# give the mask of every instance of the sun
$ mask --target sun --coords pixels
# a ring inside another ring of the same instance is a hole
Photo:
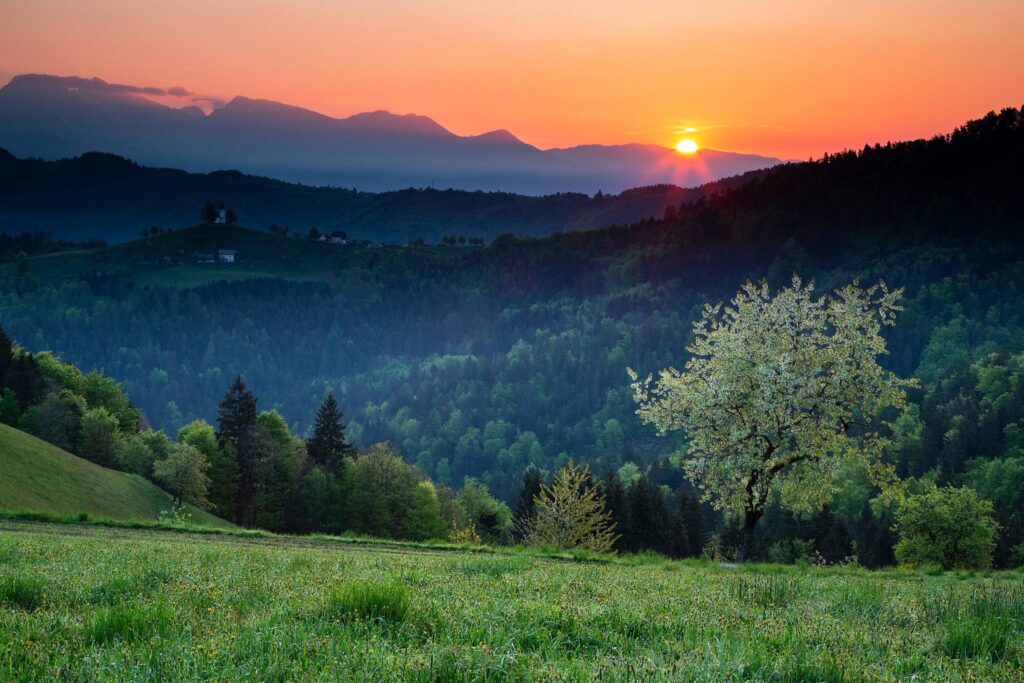
[[[698,143],[691,139],[682,139],[676,144],[675,148],[679,153],[687,155],[695,154],[699,149]]]

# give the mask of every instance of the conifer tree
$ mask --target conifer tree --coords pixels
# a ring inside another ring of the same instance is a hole
[[[534,515],[535,507],[534,500],[541,491],[541,480],[539,471],[532,466],[524,471],[522,484],[517,498],[513,516],[514,531],[518,538],[523,538],[527,534],[530,521]]]
[[[608,472],[602,484],[604,490],[606,507],[610,513],[616,529],[623,531],[629,528],[629,507],[626,495],[626,488],[623,484],[618,472],[613,469]],[[619,538],[614,546],[615,550],[623,551],[627,549],[628,539],[623,536]]]
[[[705,528],[703,514],[699,500],[684,493],[680,496],[678,513],[685,526],[688,542],[690,556],[699,556],[702,552],[705,541]]]
[[[571,459],[555,478],[550,487],[542,485],[540,494],[535,497],[535,513],[529,526],[528,543],[538,546],[552,546],[562,549],[580,548],[600,552],[610,552],[618,538],[611,515],[605,507],[605,496],[599,488],[590,484],[590,469],[586,466],[579,468]]]
[[[7,386],[6,381],[13,359],[14,354],[13,349],[13,343],[7,335],[2,326],[0,326],[0,388],[4,388]]]
[[[213,203],[209,201],[204,203],[201,212],[201,221],[206,224],[212,224],[216,219],[217,215],[217,211]]]
[[[238,465],[238,488],[236,498],[235,523],[251,526],[254,522],[255,508],[255,475],[256,453],[254,441],[254,434],[257,417],[257,399],[247,388],[241,377],[237,376],[219,406],[218,415],[218,438],[223,449],[234,454]]]
[[[669,554],[667,548],[668,534],[671,528],[670,514],[661,491],[644,476],[640,476],[631,483],[626,492],[629,510],[629,526],[623,530],[627,544],[627,549],[634,552],[648,550]]]
[[[307,451],[311,459],[317,464],[329,471],[333,471],[341,462],[343,457],[354,454],[354,448],[346,441],[345,428],[342,419],[342,413],[333,394],[329,393],[316,413],[313,435],[307,442]]]

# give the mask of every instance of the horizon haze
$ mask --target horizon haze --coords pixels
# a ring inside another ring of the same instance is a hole
[[[381,110],[361,113],[341,119],[280,102],[237,96],[206,111],[196,105],[174,108],[158,100],[192,97],[184,87],[165,89],[145,85],[109,83],[100,79],[31,74],[18,76],[0,90],[0,146],[18,156],[54,160],[96,151],[118,154],[142,164],[203,172],[232,169],[282,180],[320,186],[347,187],[376,192],[412,187],[429,187],[512,192],[539,196],[564,192],[621,192],[630,188],[666,184],[689,188],[778,164],[780,159],[698,148],[695,142],[685,151],[651,144],[591,145],[543,150],[526,143],[504,128],[473,136],[458,136],[429,117],[415,114],[400,115]]]

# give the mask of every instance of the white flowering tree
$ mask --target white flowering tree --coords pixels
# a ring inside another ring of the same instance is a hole
[[[639,416],[663,433],[683,429],[689,440],[683,469],[715,507],[739,516],[743,524],[743,539],[737,559],[745,560],[751,548],[755,528],[773,494],[788,510],[807,511],[826,505],[834,494],[836,474],[851,458],[862,461],[879,482],[892,472],[880,462],[886,439],[878,432],[878,417],[885,409],[905,407],[905,388],[913,383],[881,368],[876,359],[887,352],[881,328],[894,323],[903,290],[889,291],[883,282],[864,290],[854,282],[826,296],[815,297],[813,284],[805,285],[795,276],[791,285],[772,295],[766,283],[747,283],[728,305],[705,306],[702,318],[694,324],[695,341],[687,349],[692,356],[683,369],[663,369],[656,378],[641,379],[630,369]]]

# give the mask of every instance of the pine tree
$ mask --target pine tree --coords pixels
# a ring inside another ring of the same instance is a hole
[[[256,453],[254,438],[257,414],[257,399],[247,388],[242,378],[237,376],[219,406],[218,415],[218,438],[223,449],[234,454],[238,463],[239,478],[236,498],[235,523],[251,526],[254,522],[255,510],[255,475]]]
[[[342,421],[342,414],[332,393],[329,393],[318,410],[316,415],[313,436],[307,440],[307,450],[310,457],[313,461],[328,471],[334,471],[341,462],[343,457],[354,454],[354,448],[346,441],[345,432],[345,427]]]
[[[201,215],[201,221],[206,224],[212,224],[216,219],[217,215],[217,211],[213,203],[208,201],[203,204]]]
[[[667,553],[667,536],[671,526],[670,516],[661,490],[642,475],[629,486],[626,493],[629,509],[629,526],[625,532],[627,549],[635,552],[646,550]]]
[[[597,487],[590,485],[590,467],[579,468],[571,459],[555,478],[550,487],[542,485],[541,492],[535,499],[535,514],[529,526],[528,543],[539,546],[553,546],[560,549],[581,548],[598,552],[607,552],[611,550],[619,536],[615,532],[615,526],[610,513],[606,510],[604,493]]]
[[[7,379],[9,371],[14,359],[13,343],[7,335],[2,326],[0,326],[0,389],[7,387]]]
[[[529,522],[533,518],[535,509],[535,497],[541,493],[541,479],[539,471],[533,466],[524,471],[522,485],[518,494],[513,516],[514,530],[517,538],[523,539],[527,534]]]
[[[45,390],[45,383],[38,362],[33,355],[22,350],[17,350],[3,328],[0,326],[0,390],[8,388],[13,391],[21,410],[40,401]]]
[[[614,549],[621,551],[627,550],[630,540],[626,535],[629,528],[629,507],[626,495],[626,489],[616,470],[610,470],[602,483],[604,490],[606,507],[610,513],[616,528],[624,534],[616,542]]]
[[[679,506],[680,514],[686,527],[690,556],[699,556],[702,552],[706,539],[703,513],[700,502],[696,497],[692,497],[681,493]]]

